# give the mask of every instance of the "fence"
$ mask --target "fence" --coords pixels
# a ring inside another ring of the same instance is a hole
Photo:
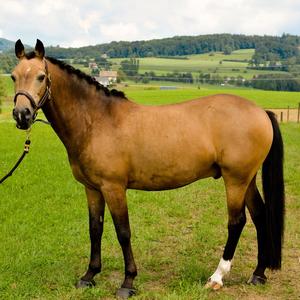
[[[298,108],[290,108],[288,105],[287,108],[279,109],[271,109],[276,115],[278,120],[281,122],[295,122],[300,123],[300,103],[298,104]]]

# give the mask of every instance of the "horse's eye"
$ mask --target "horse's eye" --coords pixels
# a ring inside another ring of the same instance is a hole
[[[37,78],[37,80],[41,82],[45,79],[45,75],[43,73],[41,76],[40,74]]]
[[[16,77],[13,75],[11,75],[11,79],[15,82],[16,81]]]

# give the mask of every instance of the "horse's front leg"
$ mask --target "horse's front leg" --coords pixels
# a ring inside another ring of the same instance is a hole
[[[128,210],[126,200],[126,190],[122,185],[113,183],[107,183],[102,186],[101,190],[112,216],[118,240],[121,246],[123,254],[125,267],[125,278],[120,288],[117,292],[117,296],[123,298],[127,298],[135,294],[135,290],[133,287],[133,281],[137,274],[137,270],[132,251],[131,244],[131,234],[129,222]]]
[[[91,246],[90,262],[86,274],[80,279],[76,285],[77,288],[94,286],[95,282],[93,279],[95,275],[101,271],[101,239],[103,231],[104,214],[105,206],[105,202],[101,192],[86,187],[86,193],[88,202],[89,216],[89,226]]]

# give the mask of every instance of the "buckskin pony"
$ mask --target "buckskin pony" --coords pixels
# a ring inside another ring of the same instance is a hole
[[[281,261],[284,219],[283,142],[278,124],[273,113],[265,111],[249,101],[233,95],[216,95],[177,104],[154,106],[141,105],[128,100],[122,92],[104,87],[91,77],[65,63],[50,57],[45,57],[45,50],[42,42],[37,40],[34,51],[26,54],[22,43],[19,39],[15,45],[15,52],[20,61],[12,73],[16,94],[14,100],[13,116],[19,129],[28,129],[34,121],[38,109],[42,109],[54,130],[65,146],[74,177],[84,185],[88,202],[91,249],[90,261],[86,273],[77,283],[77,287],[95,286],[94,276],[101,271],[101,239],[103,228],[105,204],[111,213],[118,239],[123,252],[125,268],[125,278],[116,295],[126,298],[136,293],[132,283],[137,274],[130,241],[131,236],[126,197],[126,190],[131,189],[155,191],[178,188],[203,178],[211,177],[218,178],[223,177],[226,191],[228,212],[228,237],[222,257],[216,270],[208,280],[206,287],[213,289],[218,289],[223,286],[223,277],[229,273],[236,246],[246,221],[245,207],[247,207],[256,228],[258,249],[257,265],[249,280],[253,285],[266,283],[265,268],[280,269]],[[256,183],[256,175],[262,165],[263,199],[259,193]]]

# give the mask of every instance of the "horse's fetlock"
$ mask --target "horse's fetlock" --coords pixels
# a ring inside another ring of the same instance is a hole
[[[128,277],[134,278],[137,276],[137,272],[135,269],[134,271],[130,271],[126,270],[125,272],[125,276]]]
[[[101,264],[97,266],[94,266],[90,264],[89,266],[89,270],[95,274],[102,272],[101,271]]]

